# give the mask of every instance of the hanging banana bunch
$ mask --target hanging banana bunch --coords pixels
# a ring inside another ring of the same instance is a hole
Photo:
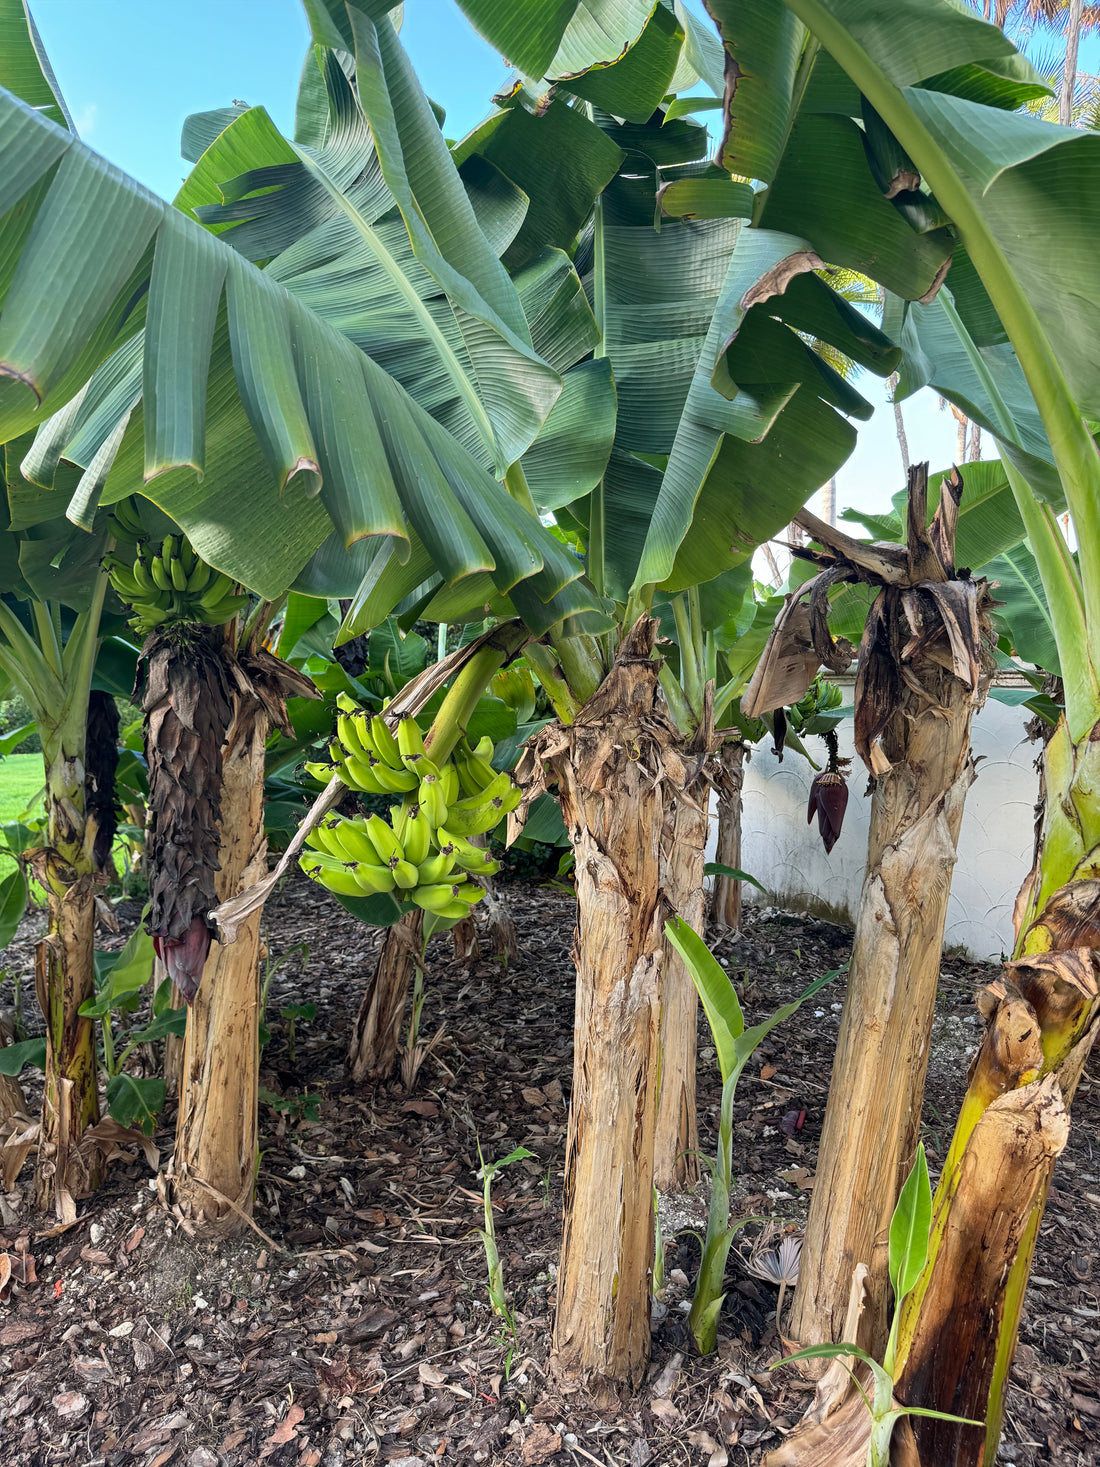
[[[391,807],[389,822],[380,816],[328,818],[310,832],[300,864],[307,874],[338,895],[360,897],[390,892],[441,918],[458,921],[483,896],[483,887],[473,878],[495,874],[500,864],[469,838],[492,830],[519,802],[521,792],[509,773],[498,773],[490,763],[494,743],[487,735],[472,749],[463,738],[441,766],[430,758],[415,718],[403,718],[393,731],[384,718],[359,707],[347,694],[338,697],[337,738],[330,747],[331,764],[306,763],[306,772],[325,783],[335,774],[352,789],[375,795],[401,795],[401,802]]]
[[[248,597],[236,594],[232,578],[201,561],[184,534],[170,534],[154,547],[131,499],[116,504],[109,523],[117,548],[103,560],[115,592],[134,610],[130,625],[141,637],[170,622],[223,626],[248,605]]]

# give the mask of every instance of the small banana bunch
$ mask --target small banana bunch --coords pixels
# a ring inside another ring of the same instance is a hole
[[[154,552],[132,502],[127,500],[116,505],[109,525],[118,548],[104,560],[114,590],[135,612],[130,624],[141,636],[166,623],[177,622],[223,625],[248,605],[248,596],[234,594],[234,583],[228,575],[216,571],[200,559],[183,534],[168,535]]]
[[[305,764],[306,771],[324,783],[335,773],[350,787],[365,793],[402,795],[401,803],[390,807],[390,822],[377,815],[352,819],[338,816],[323,822],[306,837],[311,850],[300,859],[306,873],[339,895],[361,896],[392,891],[438,917],[454,920],[465,916],[484,890],[472,877],[493,875],[500,867],[486,849],[473,843],[471,837],[488,832],[519,803],[520,791],[509,774],[498,774],[489,762],[493,746],[488,736],[472,749],[463,739],[450,759],[438,766],[429,756],[414,718],[401,719],[395,733],[380,715],[371,716],[346,695],[339,696],[338,741],[330,745],[331,765]]]

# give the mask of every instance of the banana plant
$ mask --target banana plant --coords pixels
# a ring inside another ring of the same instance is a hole
[[[726,167],[768,183],[753,224],[791,232],[833,263],[866,270],[898,300],[886,328],[906,349],[906,381],[931,383],[991,431],[998,443],[1005,478],[1041,579],[1065,681],[1066,712],[1044,758],[1047,812],[1038,863],[1021,900],[1013,983],[1023,974],[1043,1052],[1026,1056],[995,1087],[987,1066],[976,1079],[939,1192],[929,1268],[903,1308],[899,1347],[901,1400],[938,1410],[940,1392],[966,1413],[986,1416],[985,1429],[917,1420],[919,1446],[940,1461],[992,1462],[1026,1279],[1061,1123],[1096,1016],[1089,876],[1095,841],[1089,770],[1099,707],[1100,465],[1090,430],[1100,394],[1090,331],[1100,283],[1094,248],[1097,140],[1013,110],[1042,93],[1042,84],[999,31],[949,3],[869,5],[853,0],[786,0],[745,6],[710,0],[733,71],[752,80],[733,88],[721,158]],[[1006,1203],[962,1183],[993,1132],[998,1105],[1051,1118],[1034,1188],[1016,1190],[1020,1216],[987,1278],[964,1284],[955,1247],[977,1227],[974,1210]],[[895,247],[920,242],[920,271],[903,280]],[[993,1005],[992,1046],[1018,999],[1008,992]],[[1072,517],[1080,551],[1075,562],[1056,521],[1064,506]],[[826,1279],[829,1317],[843,1312],[843,1279]],[[808,1241],[802,1279],[820,1278],[820,1257]],[[965,1381],[931,1363],[967,1356]],[[1052,994],[1061,980],[1076,997],[1056,1005]]]
[[[109,583],[98,562],[109,542],[105,527],[88,536],[42,505],[19,474],[13,444],[5,452],[8,527],[2,534],[4,571],[0,584],[0,672],[30,707],[42,741],[46,824],[43,843],[23,852],[22,858],[48,898],[48,926],[38,956],[39,997],[46,1023],[45,1083],[36,1188],[38,1204],[70,1220],[75,1217],[75,1199],[95,1189],[102,1171],[102,1151],[81,1142],[99,1117],[94,1023],[78,1010],[93,995],[97,820],[89,814],[85,773],[85,748],[89,703]]]
[[[740,1003],[728,974],[719,966],[700,936],[679,917],[666,923],[666,935],[684,963],[703,1004],[714,1041],[722,1082],[717,1153],[711,1169],[711,1195],[699,1274],[688,1320],[697,1348],[705,1354],[715,1350],[719,1317],[725,1294],[723,1283],[729,1251],[740,1224],[730,1224],[729,1217],[733,1175],[733,1104],[738,1080],[754,1051],[775,1026],[792,1016],[803,1003],[813,998],[840,970],[831,971],[812,982],[797,999],[781,1006],[767,1020],[746,1029]]]

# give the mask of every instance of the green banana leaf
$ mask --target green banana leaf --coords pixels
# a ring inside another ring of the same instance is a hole
[[[69,514],[87,525],[96,505],[142,490],[184,527],[203,556],[263,595],[277,596],[309,567],[302,589],[348,595],[358,587],[371,543],[405,546],[418,523],[448,580],[491,571],[506,590],[518,576],[538,575],[537,599],[543,608],[581,569],[540,525],[516,513],[510,497],[453,437],[435,425],[386,372],[285,289],[272,270],[258,271],[220,237],[234,222],[224,219],[203,230],[106,166],[73,138],[12,96],[0,97],[0,187],[11,204],[0,228],[9,262],[0,317],[0,425],[8,439],[60,407],[68,411],[48,420],[31,456],[35,480],[45,488],[73,491]],[[301,161],[274,163],[271,155],[286,144],[254,109],[230,124],[237,166],[226,168],[229,202],[246,202],[257,149],[265,150],[262,166],[302,169]],[[561,377],[507,324],[495,333],[550,386],[551,400],[561,392]],[[337,125],[346,110],[330,109],[329,153],[348,170],[357,154]],[[523,337],[528,331],[512,282],[484,272],[498,291]],[[210,173],[222,134],[203,155],[187,206]],[[371,169],[361,169],[360,198],[383,187]],[[517,422],[514,406],[504,402],[501,421]],[[318,192],[302,189],[302,212]]]

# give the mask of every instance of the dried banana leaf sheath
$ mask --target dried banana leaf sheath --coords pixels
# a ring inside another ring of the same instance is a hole
[[[155,634],[146,642],[138,675],[145,718],[145,737],[149,774],[149,813],[146,841],[150,878],[151,908],[148,927],[171,978],[190,1003],[197,989],[212,936],[206,918],[217,903],[214,880],[218,865],[219,825],[222,783],[222,751],[234,712],[235,679],[221,631],[186,625]]]

